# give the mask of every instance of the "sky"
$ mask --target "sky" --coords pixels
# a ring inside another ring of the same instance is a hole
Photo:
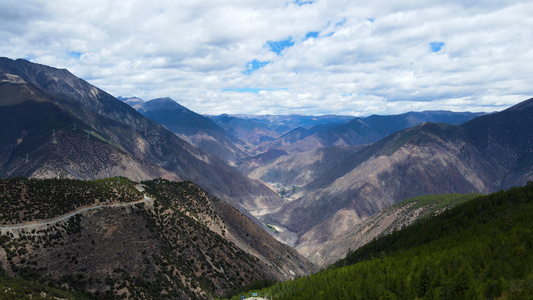
[[[147,100],[163,97],[170,97],[193,111],[204,114],[296,114],[313,115],[336,114],[363,116],[374,114],[396,114],[409,111],[438,110],[485,112],[499,111],[533,96],[533,1],[478,1],[462,0],[438,1],[268,0],[172,0],[150,1],[1,0],[0,5],[0,55],[14,59],[23,58],[34,62],[68,70],[114,96],[137,97]]]

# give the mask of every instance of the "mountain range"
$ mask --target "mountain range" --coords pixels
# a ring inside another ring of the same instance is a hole
[[[84,179],[92,179],[118,175],[140,180],[161,177],[176,180],[192,180],[216,196],[246,209],[279,205],[284,202],[274,192],[259,181],[249,179],[217,157],[194,147],[159,124],[143,116],[128,105],[73,75],[68,71],[32,63],[21,59],[15,61],[7,58],[0,58],[0,108],[0,122],[2,127],[0,153],[0,176],[55,177],[66,177]]]
[[[233,115],[224,114],[219,116],[208,116],[230,134],[246,142],[250,145],[249,152],[262,143],[272,141],[298,128],[307,128],[320,125],[333,124],[340,125],[353,119],[353,116],[333,115],[309,116],[293,114],[289,115]]]
[[[238,166],[251,157],[271,151],[283,151],[290,154],[337,146],[346,146],[370,144],[376,142],[390,134],[426,122],[441,122],[449,124],[461,124],[486,113],[437,111],[410,112],[398,115],[383,116],[375,115],[367,117],[356,117],[337,115],[311,116],[293,115],[264,115],[260,116],[244,115],[236,115],[204,116],[191,111],[170,98],[160,98],[148,101],[133,97],[129,98],[119,97],[119,99],[130,105],[145,116],[161,124],[196,147],[204,150],[222,159],[232,166]]]
[[[386,116],[374,115],[367,117],[353,117],[329,115],[312,117],[307,117],[295,115],[274,118],[274,116],[258,116],[254,119],[249,116],[245,119],[240,119],[235,116],[229,116],[211,117],[227,131],[252,144],[249,153],[255,155],[267,152],[271,150],[282,150],[290,154],[308,151],[326,147],[368,144],[376,142],[390,134],[425,122],[440,122],[458,125],[484,114],[479,113],[441,111],[424,111],[422,112],[410,112],[398,115],[390,115]],[[275,134],[269,128],[275,128]],[[268,135],[266,138],[260,134]]]
[[[264,221],[296,234],[299,238],[293,245],[306,256],[314,252],[325,242],[343,234],[384,208],[407,198],[430,194],[463,193],[488,193],[514,186],[521,186],[533,177],[533,146],[533,98],[501,112],[478,117],[459,126],[441,123],[425,123],[394,133],[375,143],[361,149],[347,148],[348,154],[333,167],[324,172],[316,172],[316,177],[304,181],[305,185],[292,195],[293,200],[270,213],[262,216]],[[325,155],[325,151],[305,154],[309,164],[334,157]],[[275,170],[281,170],[284,164],[280,163]],[[305,243],[305,249],[297,246]],[[290,165],[285,169],[290,171]]]
[[[67,178],[88,180],[122,176],[138,181],[162,178],[174,181],[192,181],[231,206],[216,204],[220,209],[220,214],[227,217],[226,222],[238,224],[233,230],[226,225],[227,237],[226,242],[255,259],[262,260],[267,272],[252,278],[258,279],[269,278],[283,279],[304,275],[313,271],[313,266],[291,248],[278,242],[265,232],[265,226],[247,212],[251,209],[277,207],[285,201],[260,181],[250,179],[217,157],[194,147],[161,125],[147,118],[128,105],[66,71],[25,61],[0,58],[0,141],[0,177]],[[20,195],[12,200],[14,204],[26,201],[32,202],[37,195]],[[111,211],[108,217],[126,226],[135,219],[121,219]],[[232,283],[219,290],[212,288],[206,290],[219,293],[239,286]],[[85,236],[82,240],[75,238],[79,243],[72,246],[86,248],[88,242]],[[80,200],[81,191],[72,196],[74,201]],[[197,256],[208,250],[199,246]],[[132,239],[141,238],[133,233],[129,233]],[[2,218],[2,224],[12,224]],[[104,247],[117,248],[112,243]],[[48,188],[53,191],[56,185],[52,184]],[[168,230],[176,230],[176,223]],[[72,242],[70,237],[63,243]],[[84,254],[76,252],[75,257]],[[66,277],[74,273],[64,273]],[[17,273],[18,266],[12,271]],[[95,219],[96,223],[103,221]]]
[[[306,256],[316,253],[323,243],[343,234],[381,210],[404,199],[434,193],[487,193],[503,188],[524,184],[531,176],[531,152],[529,100],[504,112],[490,114],[482,113],[458,113],[443,111],[411,112],[399,115],[344,119],[330,116],[317,120],[289,116],[285,118],[224,115],[210,118],[223,127],[227,133],[237,133],[249,147],[242,149],[255,156],[247,158],[237,165],[237,169],[245,175],[268,183],[290,202],[268,210],[260,209],[250,211],[265,223],[275,227],[279,239],[293,246]],[[510,137],[515,128],[522,128]],[[308,127],[294,127],[304,124]]]
[[[126,239],[139,241],[139,237],[120,226],[134,222],[140,223],[138,230],[150,235],[155,248],[147,272],[149,280],[165,275],[181,277],[184,289],[166,291],[184,297],[210,298],[253,281],[266,278],[283,280],[317,271],[305,257],[324,268],[350,249],[354,250],[385,230],[362,236],[363,229],[374,226],[382,228],[391,219],[418,218],[419,214],[407,214],[405,209],[394,210],[394,217],[385,209],[408,198],[426,195],[487,193],[522,185],[533,179],[533,98],[497,113],[463,113],[440,111],[411,112],[399,115],[359,117],[343,116],[260,116],[238,115],[203,116],[190,110],[168,97],[147,101],[137,98],[116,98],[65,70],[20,60],[0,59],[0,177],[56,178],[56,184],[65,178],[91,180],[120,176],[142,183],[155,199],[154,207],[101,211],[102,219],[91,213],[73,221],[84,234],[105,239],[92,225],[114,221]],[[2,268],[12,274],[61,278],[61,274],[43,270],[33,270],[31,266],[37,254],[37,244],[27,246],[31,253],[19,252],[18,235],[4,241],[4,252],[16,251],[18,259],[3,262]],[[235,253],[245,253],[247,266],[216,279],[216,270],[222,270],[208,254],[213,248],[206,240],[219,240],[227,246],[227,264],[240,265]],[[63,232],[60,238],[70,249],[69,263],[82,254],[79,249],[89,247],[88,236]],[[165,274],[174,267],[165,265],[188,246],[191,253],[187,260],[188,270]],[[89,293],[103,292],[123,285],[107,283],[105,273],[98,273],[99,287]],[[148,293],[148,288],[137,291],[128,283],[130,270],[120,275],[107,275],[122,282],[134,293]],[[181,214],[193,219],[186,236],[176,233],[183,219]],[[23,191],[13,203],[32,202]],[[175,195],[181,193],[184,199],[198,199],[181,205]],[[63,259],[55,259],[47,268],[64,264]],[[202,220],[203,207],[213,216]],[[82,281],[70,278],[67,288]],[[259,261],[257,271],[251,271],[253,261]],[[106,253],[118,246],[111,243]],[[151,214],[148,218],[137,215]]]

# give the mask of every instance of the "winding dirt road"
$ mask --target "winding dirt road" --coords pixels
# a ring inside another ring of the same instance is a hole
[[[132,202],[120,203],[104,205],[99,205],[88,207],[82,208],[64,215],[51,219],[44,221],[33,221],[21,224],[5,225],[0,225],[0,231],[6,231],[16,229],[23,229],[41,226],[44,226],[56,223],[67,219],[80,213],[90,210],[109,207],[118,207],[131,206],[136,204],[148,202],[154,200],[144,194],[144,198],[140,200]],[[138,188],[141,192],[145,190],[140,186]]]

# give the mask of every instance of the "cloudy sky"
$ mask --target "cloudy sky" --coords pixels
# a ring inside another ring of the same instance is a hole
[[[533,96],[533,1],[508,1],[500,0],[478,1],[433,1],[269,0],[189,0],[147,1],[1,0],[0,5],[0,56],[20,58],[60,68],[64,68],[115,96],[136,96],[146,100],[168,96],[196,112],[210,114],[233,113],[264,114],[347,114],[351,115],[390,114],[421,110],[492,111],[503,109]]]

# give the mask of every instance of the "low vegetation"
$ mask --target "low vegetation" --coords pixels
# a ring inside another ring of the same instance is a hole
[[[84,299],[90,299],[88,296],[80,293],[76,293],[56,288],[34,281],[30,281],[12,277],[4,273],[4,271],[0,270],[0,298],[6,300],[16,300],[25,299],[40,300],[75,299],[83,300]]]
[[[108,204],[121,201],[128,202],[142,199],[142,193],[136,189],[135,183],[125,178],[115,177],[90,181],[85,181],[69,179],[36,179],[18,178],[0,179],[0,224],[18,224],[24,222],[54,218],[73,211],[81,207],[102,204]]]
[[[0,231],[0,267],[13,278],[0,273],[0,299],[25,299],[19,293],[24,293],[33,299],[47,299],[48,295],[61,295],[60,291],[69,291],[58,299],[82,299],[83,295],[98,299],[208,299],[242,287],[248,284],[269,278],[271,270],[256,258],[246,253],[225,238],[227,228],[224,221],[214,208],[213,204],[219,202],[191,182],[172,182],[160,179],[142,182],[146,193],[152,197],[154,201],[117,207],[109,207],[87,211],[52,224],[22,229],[4,229]],[[141,199],[144,195],[136,189],[138,184],[123,178],[114,178],[92,181],[60,179],[40,180],[15,178],[0,181],[3,205],[0,223],[9,224],[57,217],[82,207],[108,203],[125,203]],[[19,285],[28,287],[25,291]]]

